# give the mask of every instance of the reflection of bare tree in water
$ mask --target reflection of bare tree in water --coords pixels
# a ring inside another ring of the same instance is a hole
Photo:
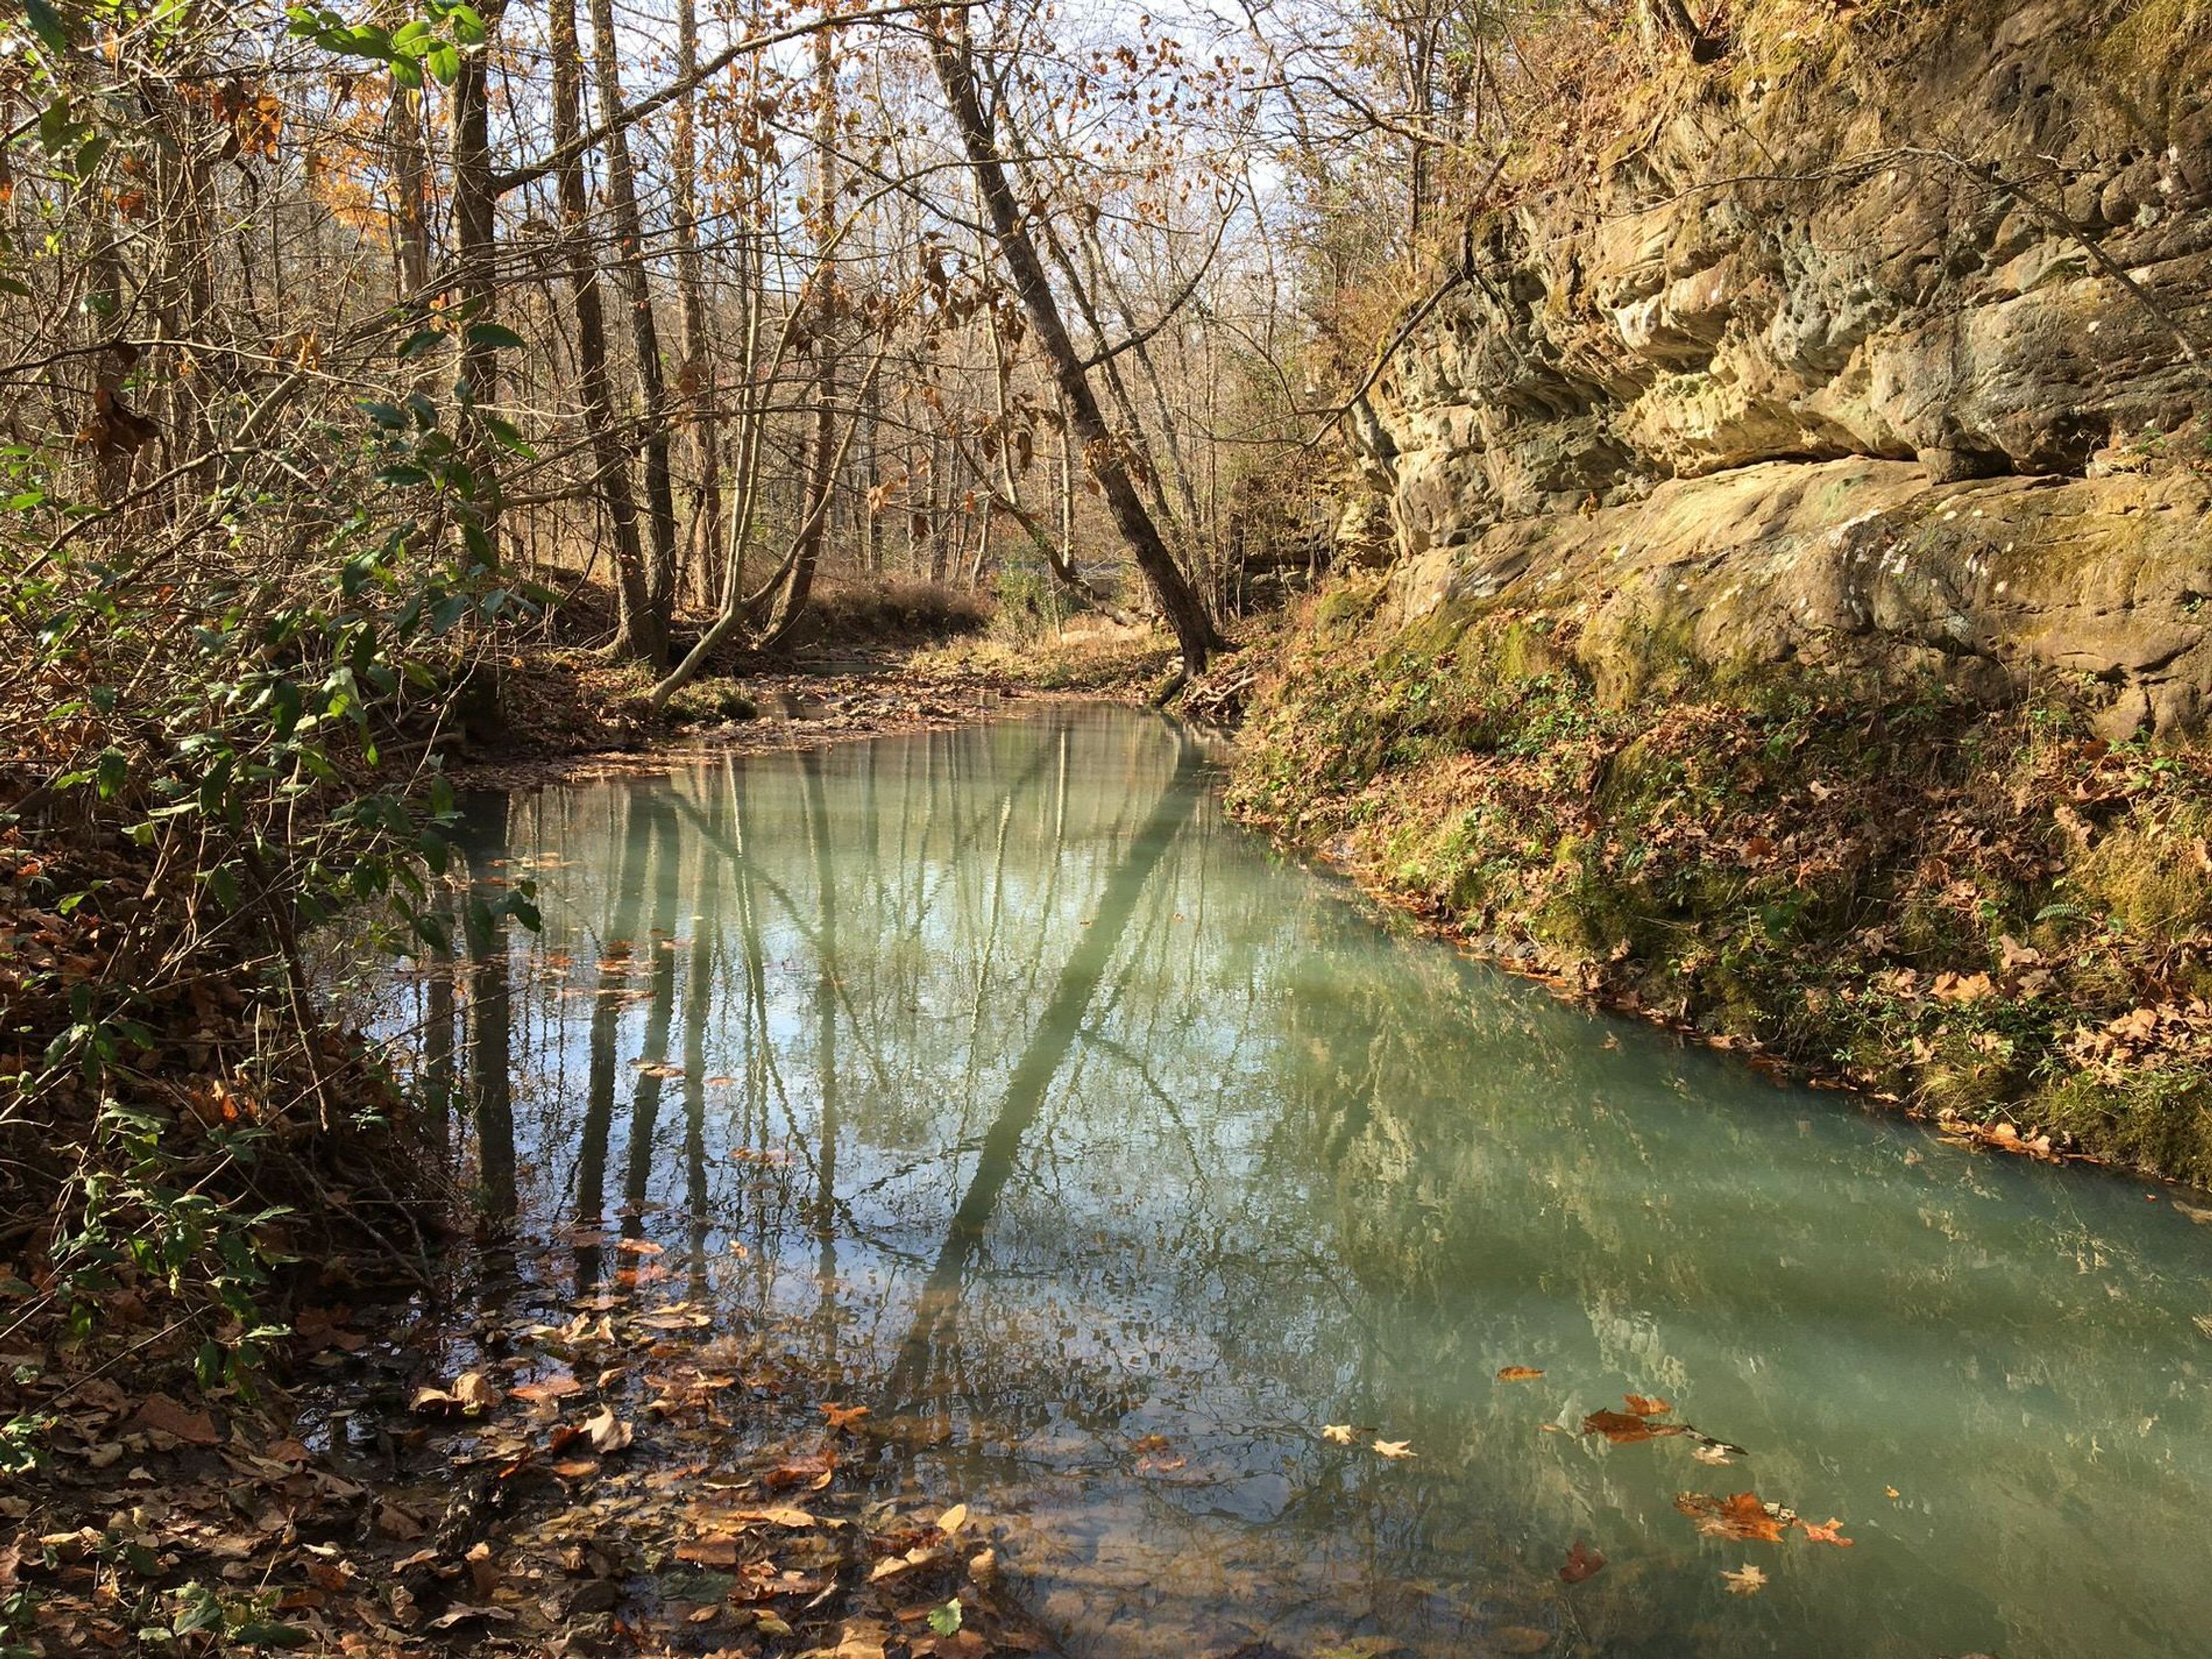
[[[618,1057],[617,1042],[646,880],[637,864],[641,837],[635,834],[633,809],[638,792],[625,789],[611,793],[617,814],[611,836],[619,850],[612,892],[613,909],[608,930],[596,939],[598,956],[588,1048],[586,1115],[580,1144],[574,1214],[580,1226],[595,1227],[604,1216],[605,1176]],[[603,1255],[598,1244],[580,1245],[575,1259],[580,1292],[596,1283],[603,1271]]]
[[[470,904],[465,927],[468,963],[468,1045],[482,1212],[488,1221],[500,1225],[513,1221],[517,1211],[516,1165],[510,1048],[512,1008],[508,954],[503,916],[489,915],[483,903]],[[505,859],[507,843],[507,802],[502,794],[477,820],[466,852],[476,899],[502,880],[494,867]]]
[[[711,873],[703,872],[690,889],[698,894],[698,909],[690,921],[692,933],[689,962],[685,973],[682,1073],[688,1258],[690,1297],[703,1300],[709,1293],[707,1242],[713,1230],[706,1163],[706,1035],[713,1003],[714,957],[720,936],[722,883]]]
[[[675,814],[665,794],[655,793],[647,805],[653,842],[653,908],[647,1018],[627,1143],[623,1230],[625,1237],[642,1237],[661,1098],[664,1092],[675,999],[676,956],[673,931],[682,869]]]
[[[450,1121],[456,1083],[454,1031],[455,1012],[453,953],[448,945],[432,945],[427,954],[426,1007],[423,1025],[423,1098],[428,1112],[427,1129],[434,1154],[442,1160],[451,1139]],[[447,895],[442,886],[429,909],[449,939],[454,919]]]
[[[816,1325],[822,1348],[818,1357],[824,1363],[835,1361],[837,1318],[836,1181],[839,1115],[836,1015],[838,995],[837,894],[819,751],[808,750],[799,758],[805,791],[807,833],[814,865],[819,917],[813,1013],[817,1047],[815,1079],[820,1102],[816,1194],[810,1216],[819,1246],[817,1279],[820,1299]]]
[[[1077,1042],[1087,1010],[1137,909],[1141,893],[1168,848],[1191,817],[1198,798],[1196,751],[1187,741],[1178,741],[1176,762],[1150,814],[1123,854],[1007,1081],[996,1117],[984,1135],[976,1164],[924,1286],[912,1323],[886,1375],[880,1395],[884,1413],[911,1410],[944,1392],[936,1378],[950,1376],[959,1365],[956,1322],[966,1272],[1015,1170],[1024,1138],[1039,1115],[1047,1089]]]

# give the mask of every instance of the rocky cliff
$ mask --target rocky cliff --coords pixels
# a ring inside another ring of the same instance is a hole
[[[2040,1156],[2081,1152],[2212,1183],[2212,750],[2199,738],[2212,714],[2212,392],[2196,341],[2212,332],[2212,5],[2200,0],[1833,5],[1820,0],[1737,0],[1717,63],[1671,63],[1591,124],[1565,110],[1500,209],[1474,217],[1452,280],[1405,319],[1352,422],[1367,492],[1345,514],[1339,573],[1306,611],[1254,705],[1230,787],[1232,810],[1344,865],[1497,957],[1730,1045],[1764,1050],[1942,1115],[1962,1135]]]
[[[1396,564],[1393,614],[1402,621],[1457,599],[1538,601],[1586,621],[1584,656],[1612,680],[1634,679],[1634,641],[1659,637],[1717,667],[1743,660],[1938,666],[1992,695],[2054,672],[2095,687],[2106,732],[2195,726],[2212,710],[2212,639],[2204,628],[2212,501],[2203,473],[2212,380],[2194,341],[2212,337],[2212,56],[2195,0],[2118,5],[2081,0],[1953,0],[1907,9],[1752,4],[1718,66],[1680,66],[1632,102],[1590,164],[1470,223],[1459,271],[1389,358],[1354,422],[1366,477],[1387,502]]]

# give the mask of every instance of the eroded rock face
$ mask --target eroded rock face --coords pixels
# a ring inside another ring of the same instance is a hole
[[[1511,595],[1576,621],[1574,654],[1607,697],[1624,701],[1686,664],[1757,669],[1793,663],[1905,678],[1932,671],[1972,695],[1998,701],[2033,689],[2039,675],[2066,695],[2103,702],[2107,735],[2199,727],[2207,718],[2212,665],[2212,482],[2181,468],[2119,472],[2093,479],[2021,476],[1935,485],[1917,464],[1856,458],[1823,463],[1771,462],[1659,486],[1643,501],[1595,511],[1502,522],[1468,544],[1402,560],[1393,576],[1395,614],[1410,622],[1445,605]]]
[[[1605,170],[1600,185],[1474,228],[1462,280],[1388,365],[1352,430],[1391,507],[1403,605],[1414,611],[1439,593],[1571,583],[1590,609],[1593,649],[1629,611],[1715,664],[1738,654],[1940,664],[2014,690],[2039,671],[2081,676],[2106,689],[2112,725],[2195,726],[2212,709],[2212,660],[2196,617],[2212,554],[2203,482],[2181,467],[2143,477],[2142,450],[2201,459],[2212,385],[2181,341],[2212,336],[2212,44],[2186,8],[2142,6],[2118,33],[2090,0],[1948,0],[1891,37],[1855,36],[1842,70],[1768,76],[1752,51],[1691,84],[1688,105]]]

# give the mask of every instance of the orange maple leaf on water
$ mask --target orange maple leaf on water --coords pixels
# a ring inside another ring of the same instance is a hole
[[[830,1431],[841,1431],[870,1414],[871,1408],[866,1406],[854,1406],[825,1403],[821,1408]]]
[[[1799,1522],[1794,1512],[1781,1505],[1765,1503],[1748,1490],[1724,1498],[1694,1492],[1679,1493],[1674,1500],[1677,1510],[1693,1520],[1700,1534],[1749,1541],[1781,1542],[1786,1528]]]
[[[1545,1373],[1541,1369],[1522,1365],[1509,1365],[1498,1371],[1496,1376],[1498,1381],[1506,1382],[1530,1380],[1542,1376]]]
[[[1844,1523],[1839,1518],[1832,1516],[1826,1523],[1817,1524],[1800,1520],[1799,1523],[1808,1541],[1831,1544],[1846,1547],[1854,1546],[1856,1540],[1840,1535],[1840,1528]]]

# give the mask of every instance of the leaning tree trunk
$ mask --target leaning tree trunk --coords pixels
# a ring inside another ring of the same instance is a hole
[[[1069,336],[996,144],[993,126],[981,106],[964,11],[926,14],[930,53],[1015,291],[1042,349],[1091,473],[1098,483],[1120,532],[1176,635],[1186,674],[1202,672],[1211,651],[1224,643],[1201,599],[1179,568],[1131,478],[1119,444],[1107,425]]]

